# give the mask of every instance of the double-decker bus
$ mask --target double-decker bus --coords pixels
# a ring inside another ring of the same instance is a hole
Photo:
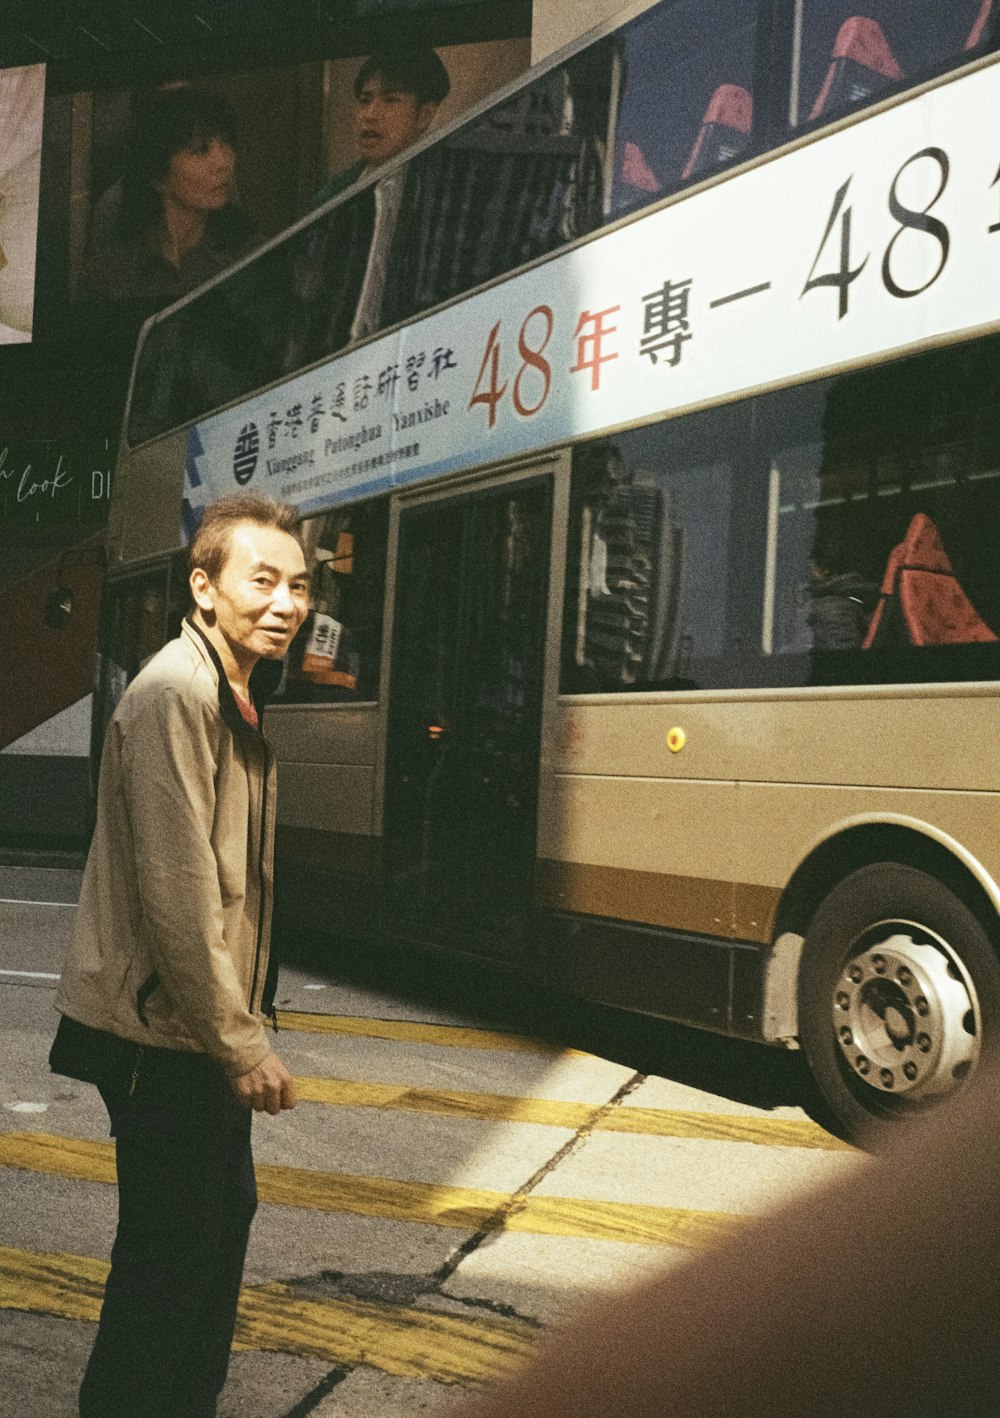
[[[471,956],[597,1001],[776,1046],[801,1047],[828,1105],[852,1133],[912,1115],[958,1089],[1000,1031],[1000,640],[1000,143],[994,139],[1000,80],[993,0],[662,0],[588,36],[402,158],[359,181],[254,256],[145,325],[139,342],[114,487],[98,730],[123,683],[184,611],[183,545],[205,504],[243,487],[297,503],[312,577],[312,612],[284,666],[268,721],[282,776],[277,863],[280,918],[339,937]]]

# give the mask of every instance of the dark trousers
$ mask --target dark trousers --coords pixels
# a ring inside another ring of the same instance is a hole
[[[220,1068],[208,1057],[165,1050],[140,1049],[134,1079],[101,1089],[116,1139],[119,1199],[118,1226],[97,1337],[79,1395],[82,1418],[215,1418],[217,1397],[225,1382],[250,1225],[257,1206],[250,1142],[251,1113],[239,1104]]]

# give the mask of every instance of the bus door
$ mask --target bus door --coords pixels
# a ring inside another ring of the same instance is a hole
[[[515,958],[525,950],[535,854],[536,815],[551,517],[551,478],[545,475],[406,508],[401,512],[389,705],[384,830],[388,932],[496,957]]]

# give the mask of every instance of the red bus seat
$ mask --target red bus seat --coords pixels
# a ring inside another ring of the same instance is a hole
[[[650,167],[643,151],[637,144],[628,141],[623,144],[621,174],[622,181],[635,189],[650,193],[657,193],[662,190],[662,186]]]
[[[975,48],[982,40],[993,9],[993,0],[983,0],[979,14],[965,44],[967,50]]]
[[[901,78],[902,72],[879,24],[872,19],[856,16],[845,21],[838,32],[826,78],[810,114],[811,120],[819,117],[828,106],[835,110],[861,102],[883,85],[884,81]]]
[[[712,94],[693,148],[682,175],[686,179],[698,173],[714,169],[730,161],[746,146],[752,125],[753,103],[751,94],[743,87],[731,84],[721,84]]]
[[[886,641],[893,599],[899,612],[895,620],[905,631],[904,643],[920,646],[997,642],[998,637],[981,618],[957,580],[935,524],[926,514],[918,513],[913,517],[903,540],[890,553],[881,587],[881,594],[864,642],[864,649],[876,647],[880,639]]]

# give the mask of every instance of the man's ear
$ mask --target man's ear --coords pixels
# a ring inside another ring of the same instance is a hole
[[[416,109],[415,122],[418,133],[421,137],[426,133],[437,113],[440,105],[437,101],[427,100]]]
[[[190,573],[189,584],[193,600],[198,609],[205,613],[210,613],[214,611],[215,589],[206,572],[201,568],[196,568]]]

